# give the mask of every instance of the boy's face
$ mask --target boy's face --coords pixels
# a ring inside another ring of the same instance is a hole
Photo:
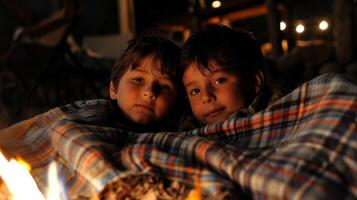
[[[183,76],[183,80],[194,116],[202,123],[206,124],[210,124],[224,121],[235,112],[242,108],[245,104],[244,99],[240,90],[239,83],[241,85],[238,74],[226,70],[220,66],[216,65],[212,65],[211,70],[199,71],[196,64],[191,64],[186,69]]]
[[[173,108],[176,102],[177,88],[173,81],[167,75],[160,72],[160,69],[151,55],[141,60],[143,61],[134,69],[128,69],[121,78],[116,89],[112,81],[110,84],[110,96],[112,100],[116,100],[120,108],[128,119],[135,123],[142,125],[146,125],[160,121],[165,119]]]

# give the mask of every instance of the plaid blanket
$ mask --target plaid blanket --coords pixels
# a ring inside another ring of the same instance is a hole
[[[357,199],[357,86],[347,80],[342,75],[326,74],[307,82],[262,111],[247,117],[234,117],[224,122],[185,132],[135,133],[105,125],[92,123],[92,115],[99,119],[106,115],[96,112],[65,112],[59,108],[8,128],[0,132],[0,147],[8,156],[19,155],[34,167],[31,173],[42,190],[46,189],[46,171],[49,163],[54,160],[60,167],[60,176],[65,184],[67,192],[71,199],[96,195],[108,185],[120,179],[136,174],[150,175],[172,180],[192,187],[201,188],[204,195],[238,198],[267,199]]]

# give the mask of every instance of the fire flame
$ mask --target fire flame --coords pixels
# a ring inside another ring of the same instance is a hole
[[[16,162],[21,165],[25,167],[28,172],[32,171],[31,170],[31,166],[25,161],[20,157],[18,155],[16,158]]]
[[[30,173],[31,167],[30,165],[20,158],[12,159],[9,162],[5,157],[0,150],[0,176],[6,185],[9,191],[12,195],[12,200],[29,200],[27,199],[36,200],[63,200],[67,199],[64,192],[62,185],[58,179],[57,174],[57,166],[53,161],[50,165],[48,172],[48,187],[46,195],[46,199],[40,191]]]
[[[58,179],[58,172],[57,166],[54,161],[50,165],[48,172],[48,187],[46,197],[47,200],[65,200],[66,198],[63,185],[61,183]]]
[[[197,188],[196,188],[192,190],[191,190],[188,195],[186,199],[187,200],[200,200],[201,198],[201,189]]]
[[[199,179],[196,179],[195,182],[196,187],[191,190],[188,195],[186,199],[184,200],[201,200],[202,193],[201,184]]]
[[[3,180],[7,186],[12,195],[13,200],[26,200],[30,198],[36,200],[46,200],[42,194],[39,190],[35,182],[30,174],[27,170],[26,166],[20,164],[16,160],[12,159],[9,162],[0,151],[0,175]]]

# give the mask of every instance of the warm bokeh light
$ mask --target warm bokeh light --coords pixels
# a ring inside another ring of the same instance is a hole
[[[320,22],[319,25],[320,30],[324,30],[328,29],[329,24],[328,23],[328,22],[324,20]]]
[[[282,31],[286,29],[286,23],[283,21],[281,21],[280,24],[280,30]]]
[[[296,32],[299,33],[299,34],[304,32],[305,28],[303,24],[298,24],[296,27]]]
[[[212,2],[211,6],[214,8],[218,8],[222,5],[221,1],[217,0],[216,0]]]

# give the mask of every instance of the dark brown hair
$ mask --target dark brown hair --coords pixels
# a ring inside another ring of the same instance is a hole
[[[255,97],[256,75],[258,71],[264,72],[264,59],[258,43],[251,33],[241,30],[235,30],[229,27],[222,25],[211,25],[200,31],[191,35],[185,43],[182,50],[181,64],[182,72],[191,64],[195,63],[200,71],[210,70],[210,65],[213,62],[221,66],[226,69],[237,73],[241,81],[240,88],[243,94],[246,105],[252,102]],[[259,77],[263,80],[263,77]]]
[[[181,80],[182,74],[180,70],[180,55],[181,51],[179,46],[169,40],[159,36],[150,35],[140,36],[134,38],[128,42],[128,46],[118,59],[112,69],[111,78],[116,89],[119,82],[126,71],[130,69],[134,69],[139,66],[139,65],[143,59],[153,55],[154,60],[158,63],[158,67],[161,71],[161,73],[168,75],[175,85],[178,90],[177,95],[176,104],[171,114],[165,122],[159,125],[161,127],[152,127],[146,131],[152,130],[159,131],[178,128],[179,124],[184,117],[183,113],[184,99],[184,88]]]
[[[167,74],[169,77],[173,79],[176,84],[180,82],[179,66],[180,60],[180,48],[175,44],[169,40],[163,38],[158,36],[139,36],[134,38],[128,42],[128,46],[118,59],[116,63],[112,69],[111,75],[111,79],[116,87],[125,72],[129,69],[135,69],[139,64],[141,60],[149,56],[153,56],[154,60],[158,61],[160,70],[163,74]]]

